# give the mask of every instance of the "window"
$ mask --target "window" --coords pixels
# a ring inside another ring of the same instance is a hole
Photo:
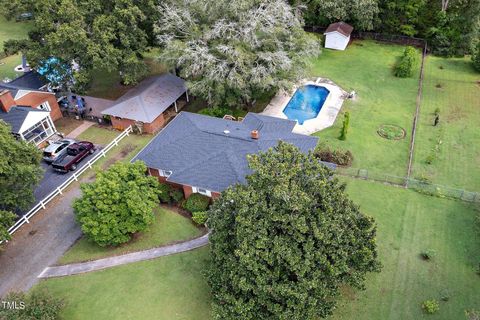
[[[169,177],[172,173],[172,171],[166,170],[158,170],[159,172],[159,176],[164,177]]]
[[[206,196],[211,197],[211,191],[208,190],[203,188],[193,187],[192,188],[193,193],[198,193]]]

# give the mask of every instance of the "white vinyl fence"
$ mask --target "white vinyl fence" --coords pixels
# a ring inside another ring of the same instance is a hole
[[[79,180],[78,179],[82,173],[91,168],[94,163],[102,157],[105,157],[107,152],[117,145],[122,139],[130,134],[133,130],[131,126],[126,129],[104,148],[96,154],[84,165],[76,170],[69,178],[43,199],[32,208],[11,227],[8,230],[9,234],[11,235],[19,229],[24,223],[29,223],[29,219],[41,210],[46,208],[46,204],[53,200],[57,195],[61,195],[64,190],[72,183]]]

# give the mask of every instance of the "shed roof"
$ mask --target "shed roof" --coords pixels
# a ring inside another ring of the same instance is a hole
[[[350,25],[344,22],[338,22],[330,24],[325,32],[325,34],[332,32],[338,32],[347,37],[350,36],[353,30],[353,27]]]
[[[293,128],[297,122],[253,113],[248,113],[242,122],[227,120],[186,112],[182,112],[177,116],[131,161],[143,160],[149,168],[173,171],[166,181],[204,188],[211,191],[221,192],[231,185],[239,183],[245,183],[245,177],[251,173],[247,160],[247,155],[264,151],[277,145],[279,140],[285,141],[295,145],[304,153],[316,147],[319,138],[292,133]],[[259,139],[251,139],[251,130],[259,130]]]
[[[151,123],[179,98],[187,89],[184,80],[171,74],[167,73],[162,75],[149,78],[145,80],[114,102],[113,106],[103,111],[101,114],[125,118],[146,123]]]

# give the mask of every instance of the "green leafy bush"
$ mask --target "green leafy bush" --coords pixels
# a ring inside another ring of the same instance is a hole
[[[341,132],[339,139],[342,140],[346,140],[349,127],[350,118],[350,114],[347,110],[347,112],[345,112]]]
[[[160,183],[159,190],[159,198],[162,203],[170,203],[172,199],[171,198],[172,187],[169,185],[164,183]]]
[[[439,311],[439,303],[437,300],[433,299],[432,300],[428,300],[424,301],[422,305],[422,309],[428,314],[433,314]]]
[[[207,211],[198,211],[192,213],[192,220],[197,224],[202,225],[206,222],[208,217],[207,215]]]
[[[334,163],[341,166],[350,166],[353,161],[353,154],[349,150],[345,151],[341,150],[333,150],[324,145],[320,145],[315,149],[314,154],[319,160],[327,162]]]
[[[97,174],[95,182],[91,183],[85,183],[81,185],[82,197],[74,201],[73,206],[77,219],[84,234],[100,246],[118,245],[129,241],[134,233],[145,230],[154,220],[153,209],[158,205],[159,185],[157,178],[146,175],[147,167],[143,162],[138,161],[134,163],[126,163],[120,162],[115,164],[108,169]]]
[[[184,195],[182,191],[178,190],[179,189],[172,188],[171,193],[170,191],[170,196],[174,202],[178,204],[179,203],[184,199]]]
[[[53,296],[47,291],[43,290],[35,290],[29,294],[21,293],[10,293],[1,301],[6,301],[11,303],[15,303],[16,308],[10,308],[0,307],[0,319],[16,320],[39,319],[47,319],[51,320],[60,319],[60,313],[64,306],[64,301]]]
[[[431,249],[427,249],[427,250],[422,251],[420,255],[425,260],[431,260],[435,257],[436,253],[435,251]]]
[[[408,46],[405,50],[399,62],[395,65],[394,70],[394,76],[403,78],[412,77],[415,69],[418,64],[418,54],[415,48]]]
[[[202,211],[206,211],[208,207],[210,202],[210,198],[201,194],[197,193],[193,193],[185,202],[184,205],[184,209],[192,213]]]
[[[207,107],[209,108],[205,108],[199,111],[200,114],[216,117],[221,118],[228,114],[232,116],[233,112],[231,109],[219,107]]]
[[[480,72],[480,43],[479,41],[472,55],[472,59],[473,65],[476,70]]]

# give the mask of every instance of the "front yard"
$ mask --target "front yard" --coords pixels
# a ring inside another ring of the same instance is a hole
[[[357,92],[357,98],[353,100],[346,100],[342,108],[342,113],[337,116],[334,126],[314,134],[331,147],[350,150],[354,157],[353,167],[374,171],[378,173],[405,176],[407,169],[409,143],[416,104],[415,104],[418,85],[418,69],[415,73],[415,77],[403,79],[393,76],[392,68],[404,50],[404,46],[381,44],[370,41],[355,41],[344,51],[323,50],[322,54],[313,62],[313,67],[309,74],[315,77],[319,76],[329,78],[348,92],[353,90]],[[407,134],[403,140],[388,140],[379,136],[377,132],[380,126],[385,124],[399,126],[405,130]],[[343,114],[346,110],[350,112],[350,128],[346,142],[338,139],[343,120]]]
[[[470,205],[462,202],[425,196],[412,191],[359,180],[348,180],[347,191],[364,212],[374,217],[378,224],[378,238],[379,254],[383,267],[381,273],[369,275],[366,285],[367,290],[358,292],[344,287],[342,299],[332,319],[424,319],[463,319],[465,309],[480,309],[480,278],[476,273],[480,254],[479,237],[474,225],[476,210]],[[46,288],[68,301],[64,316],[68,319],[154,318],[165,319],[208,319],[210,310],[209,290],[202,274],[208,260],[208,247],[194,251],[81,275],[47,280],[40,283],[37,287]],[[441,298],[445,294],[449,294],[449,301],[440,301],[440,311],[434,316],[425,315],[420,306],[424,300]],[[430,261],[421,260],[420,253],[427,249],[435,250],[436,256]]]

